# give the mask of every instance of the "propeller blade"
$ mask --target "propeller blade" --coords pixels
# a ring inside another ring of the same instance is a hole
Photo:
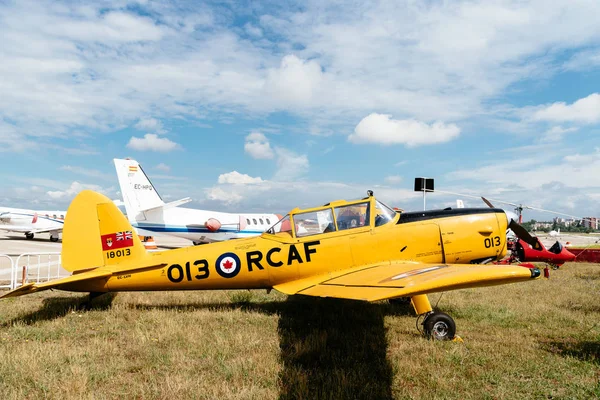
[[[486,205],[491,208],[495,208],[491,202],[484,197],[482,196],[481,198]]]
[[[512,219],[507,227],[512,230],[518,238],[524,241],[530,245],[535,249],[539,249],[539,243],[538,238],[531,235],[527,230]]]

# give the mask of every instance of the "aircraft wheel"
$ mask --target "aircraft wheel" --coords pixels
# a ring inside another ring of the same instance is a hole
[[[57,236],[55,237],[56,236],[51,236],[50,239],[51,242],[58,242],[59,238]]]
[[[25,235],[26,239],[29,239],[30,240],[34,238],[34,234],[32,233],[26,233]]]
[[[432,339],[441,341],[454,339],[456,331],[455,321],[447,314],[440,312],[433,312],[428,315],[423,322],[424,332],[425,336]]]

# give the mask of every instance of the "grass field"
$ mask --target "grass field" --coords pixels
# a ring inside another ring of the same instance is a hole
[[[413,311],[407,306],[286,296],[255,291],[124,293],[105,295],[86,305],[86,295],[53,291],[0,301],[0,399],[49,398],[55,399],[104,398],[172,399],[189,398],[214,399],[338,399],[438,398],[443,399],[587,399],[600,397],[600,264],[566,264],[547,280],[487,288],[447,292],[441,298],[437,308],[454,316],[463,343],[427,341],[417,333]],[[441,296],[435,293],[430,297],[434,305]]]

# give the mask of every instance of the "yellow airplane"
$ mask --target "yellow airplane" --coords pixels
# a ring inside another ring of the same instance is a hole
[[[367,198],[354,201],[335,201],[320,207],[302,210],[296,208],[261,236],[152,253],[146,251],[127,220],[109,198],[92,191],[83,191],[71,203],[64,226],[62,255],[63,267],[73,273],[69,277],[43,283],[28,283],[0,297],[12,297],[49,289],[89,292],[91,298],[102,293],[124,291],[237,289],[273,289],[288,295],[303,295],[373,301],[409,297],[418,317],[424,316],[423,326],[426,336],[441,340],[454,339],[456,330],[454,320],[446,314],[433,311],[427,295],[435,292],[532,280],[540,276],[540,270],[508,265],[472,265],[479,262],[502,259],[506,252],[507,217],[503,210],[489,208],[442,210],[405,213],[396,212],[375,199],[370,190]]]

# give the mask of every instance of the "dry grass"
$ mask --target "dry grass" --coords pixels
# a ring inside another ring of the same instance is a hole
[[[86,305],[86,296],[55,291],[0,301],[0,399],[47,398],[59,399],[150,398],[262,399],[273,398],[331,399],[442,398],[446,399],[585,398],[600,397],[600,302],[600,264],[567,264],[545,281],[445,293],[438,308],[454,316],[464,343],[429,342],[418,335],[411,309],[385,303],[371,304],[340,300],[291,297],[255,291],[124,293],[103,296]],[[433,304],[440,295],[432,295]]]

